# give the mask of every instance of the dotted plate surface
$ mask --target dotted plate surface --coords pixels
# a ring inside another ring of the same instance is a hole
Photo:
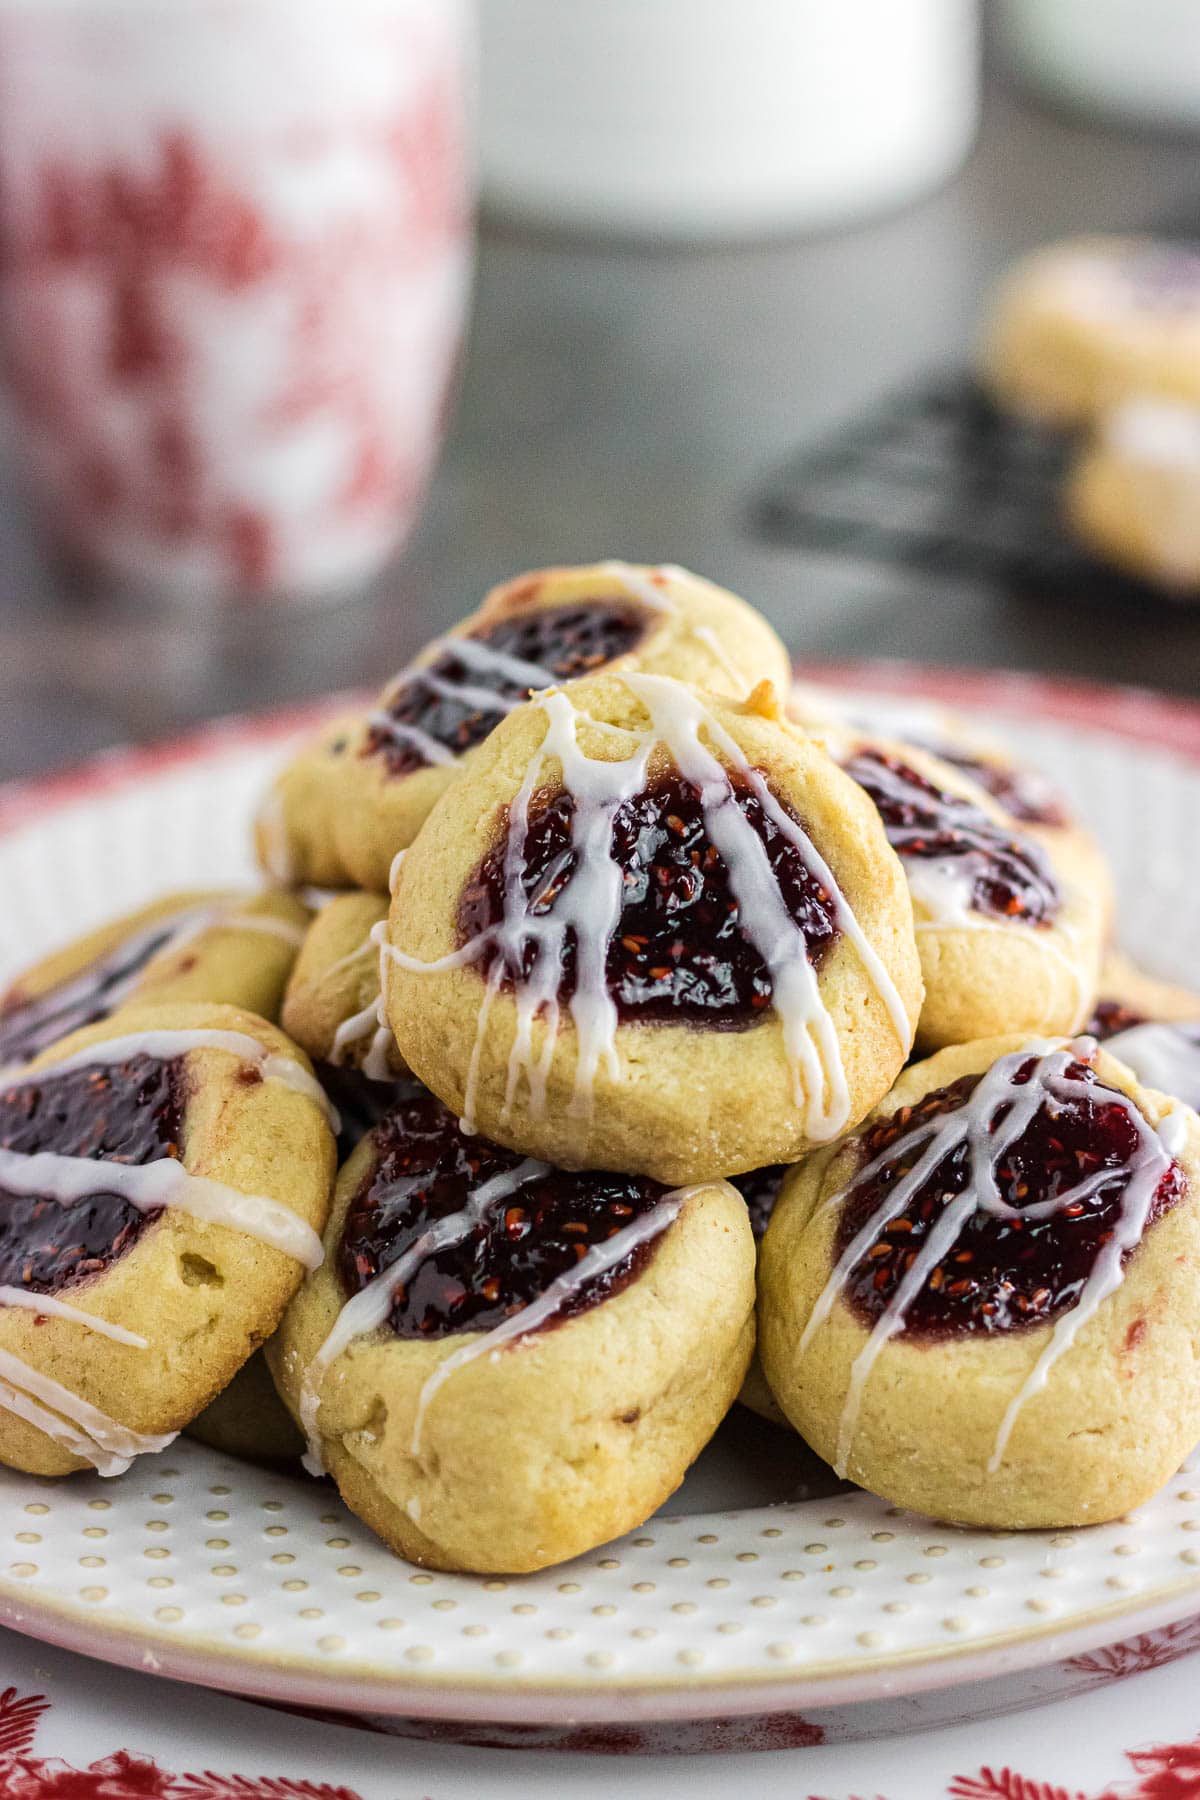
[[[666,1510],[629,1537],[558,1569],[509,1581],[423,1573],[396,1559],[341,1507],[330,1484],[241,1464],[184,1439],[112,1482],[84,1476],[57,1483],[0,1470],[0,1618],[20,1629],[94,1654],[238,1690],[316,1705],[458,1718],[679,1717],[870,1699],[1028,1666],[1200,1611],[1200,1474],[1181,1473],[1136,1516],[1073,1534],[994,1534],[940,1527],[838,1485],[788,1436],[736,1411]],[[260,726],[239,743],[234,735],[23,818],[0,838],[0,980],[41,951],[170,885],[251,880],[246,823],[280,748]],[[1153,745],[1030,717],[1019,724],[1022,751],[1054,774],[1103,840],[1116,866],[1126,946],[1158,972],[1200,986],[1200,766]]]

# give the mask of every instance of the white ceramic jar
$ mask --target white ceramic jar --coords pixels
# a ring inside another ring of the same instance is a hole
[[[998,14],[1001,34],[1021,76],[1056,99],[1142,125],[1200,128],[1200,7],[1195,0],[1004,0]]]
[[[542,225],[680,239],[739,236],[837,223],[912,198],[952,173],[972,143],[978,108],[978,12],[975,0],[482,0],[483,58],[481,145],[484,196],[494,210]]]

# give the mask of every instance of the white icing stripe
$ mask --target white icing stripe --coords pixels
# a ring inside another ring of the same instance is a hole
[[[860,1262],[952,1153],[966,1144],[971,1161],[967,1187],[945,1207],[874,1325],[853,1364],[838,1429],[835,1471],[846,1476],[865,1387],[886,1343],[904,1329],[908,1309],[973,1214],[984,1211],[1001,1220],[1042,1220],[1097,1193],[1121,1172],[1108,1168],[1095,1170],[1047,1200],[1015,1208],[1002,1198],[995,1172],[1009,1149],[1022,1137],[1042,1108],[1077,1101],[1119,1104],[1137,1135],[1138,1147],[1128,1169],[1116,1225],[1101,1246],[1077,1300],[1055,1322],[1034,1367],[1006,1407],[989,1464],[990,1473],[1000,1466],[1020,1410],[1031,1396],[1043,1388],[1054,1365],[1123,1279],[1123,1259],[1141,1240],[1157,1189],[1182,1144],[1186,1129],[1169,1113],[1156,1131],[1129,1097],[1102,1083],[1097,1087],[1066,1074],[1071,1063],[1094,1055],[1094,1040],[1083,1038],[1071,1042],[1034,1040],[1001,1058],[983,1073],[967,1100],[953,1111],[922,1120],[887,1146],[825,1204],[834,1211],[887,1167],[898,1165],[920,1150],[913,1165],[888,1188],[885,1198],[840,1255],[815,1304],[799,1340],[796,1359],[802,1359]],[[1038,1059],[1029,1081],[1017,1084],[1013,1078],[1032,1057]]]
[[[396,1041],[383,1009],[382,990],[379,996],[358,1012],[347,1017],[337,1026],[327,1060],[334,1066],[342,1066],[350,1049],[369,1035],[371,1042],[360,1066],[362,1074],[369,1080],[387,1081],[396,1075],[390,1058]]]
[[[368,715],[368,725],[417,751],[431,765],[453,765],[458,759],[453,751],[419,726],[395,720],[387,709],[407,688],[417,685],[448,701],[487,715],[505,716],[524,702],[524,693],[507,697],[490,688],[438,672],[432,665],[442,656],[452,657],[472,673],[508,681],[522,690],[541,690],[554,682],[553,673],[539,665],[498,650],[477,639],[448,635],[429,645],[427,660],[403,671],[387,690],[382,705]]]
[[[631,674],[625,682],[650,711],[655,730],[670,751],[681,773],[699,787],[707,834],[727,864],[731,888],[739,906],[741,927],[771,971],[774,1009],[781,1018],[798,1104],[804,1107],[806,1136],[824,1142],[844,1129],[849,1117],[849,1098],[837,1036],[823,1002],[804,936],[787,911],[763,843],[735,799],[725,766],[699,742],[701,728],[748,782],[773,822],[799,851],[805,864],[827,890],[837,926],[853,944],[905,1050],[911,1045],[913,1028],[900,995],[812,840],[779,802],[737,744],[691,691],[664,677]]]
[[[274,936],[298,948],[303,944],[306,934],[305,927],[296,922],[277,917],[269,914],[234,913],[213,917],[212,924],[223,929],[253,932]]]
[[[66,1205],[103,1193],[113,1193],[143,1213],[169,1207],[202,1221],[242,1232],[303,1263],[309,1270],[318,1267],[322,1259],[321,1241],[313,1229],[288,1207],[268,1197],[249,1194],[209,1178],[190,1174],[178,1160],[167,1156],[139,1166],[63,1155],[48,1151],[26,1153],[0,1147],[0,1187],[20,1196],[44,1197]]]
[[[318,1422],[321,1383],[329,1367],[356,1338],[381,1326],[391,1312],[396,1292],[422,1264],[439,1251],[463,1240],[490,1211],[525,1184],[549,1173],[549,1165],[528,1158],[513,1169],[495,1176],[467,1195],[460,1211],[437,1220],[398,1258],[344,1304],[332,1328],[305,1371],[297,1407],[307,1442],[305,1465],[314,1474],[323,1473]],[[401,1179],[374,1197],[380,1207],[420,1189],[429,1179],[428,1173]]]
[[[905,1050],[912,1044],[912,1026],[895,985],[814,845],[696,693],[668,677],[630,674],[623,681],[650,714],[650,730],[607,729],[631,747],[627,756],[610,760],[589,757],[578,744],[579,723],[595,724],[575,708],[566,689],[536,696],[548,724],[510,806],[503,869],[503,917],[456,950],[427,962],[401,951],[380,934],[381,953],[407,971],[419,973],[463,967],[494,951],[485,980],[465,1096],[463,1128],[471,1131],[483,1035],[500,978],[492,974],[497,961],[510,973],[532,957],[529,970],[514,982],[515,1028],[509,1054],[502,1118],[512,1112],[524,1077],[532,1115],[543,1116],[560,1020],[558,996],[563,954],[570,936],[576,949],[576,987],[569,1004],[577,1040],[572,1116],[589,1116],[599,1069],[618,1080],[617,1015],[605,978],[608,949],[620,919],[625,877],[611,850],[617,810],[644,789],[651,756],[662,743],[683,777],[698,788],[708,837],[726,864],[742,930],[769,969],[797,1106],[803,1109],[805,1136],[822,1142],[846,1128],[850,1104],[838,1038],[823,1000],[803,932],[788,912],[762,841],[738,803],[727,766],[699,740],[702,730],[739,772],[826,890],[837,926],[854,946]],[[562,787],[575,799],[569,826],[575,867],[550,910],[538,914],[539,893],[525,893],[525,851],[532,801],[550,759],[560,765]],[[541,1020],[542,1044],[535,1049],[534,1024]]]
[[[394,897],[405,858],[408,854],[407,849],[402,849],[397,851],[392,860],[389,868],[388,885],[389,894]]]
[[[22,1071],[22,1079],[33,1079],[86,1066],[118,1064],[140,1055],[164,1061],[204,1049],[223,1050],[253,1065],[265,1080],[274,1080],[312,1101],[321,1111],[335,1134],[340,1127],[338,1116],[317,1080],[289,1056],[271,1052],[261,1042],[245,1033],[222,1029],[185,1028],[143,1031],[106,1039],[39,1068],[32,1077]]]
[[[552,685],[555,678],[552,672],[533,662],[499,650],[478,639],[450,635],[441,641],[441,648],[452,654],[467,667],[478,673],[494,673],[515,683],[538,689]],[[426,671],[416,671],[423,678]]]
[[[676,603],[670,593],[652,578],[656,575],[667,581],[689,581],[689,573],[676,565],[663,565],[646,570],[619,560],[611,560],[600,565],[602,572],[618,579],[631,595],[653,610],[668,613],[677,611]]]
[[[6,1306],[29,1311],[43,1317],[58,1317],[83,1326],[118,1343],[137,1348],[148,1348],[147,1339],[103,1318],[73,1306],[53,1295],[40,1293],[20,1287],[0,1284],[0,1307]]]
[[[690,635],[705,646],[731,683],[735,694],[740,698],[748,692],[750,685],[728,656],[715,630],[709,625],[690,623],[689,628]]]
[[[378,1024],[367,1053],[361,1065],[362,1074],[369,1080],[383,1082],[393,1079],[395,1072],[392,1065],[391,1053],[395,1045],[395,1039],[390,1026],[384,1021]],[[382,1018],[382,999],[376,1003],[376,1019]]]
[[[320,972],[316,985],[321,986],[345,970],[354,966],[364,955],[373,954],[375,949],[374,938],[369,934],[363,941]]]
[[[350,1015],[340,1022],[335,1031],[328,1057],[329,1062],[335,1066],[342,1066],[348,1050],[377,1028],[377,1003],[373,1001],[358,1012]]]
[[[421,1438],[429,1406],[445,1382],[459,1369],[483,1355],[494,1358],[506,1344],[523,1339],[551,1319],[582,1286],[617,1266],[646,1242],[664,1233],[677,1217],[684,1204],[700,1188],[690,1187],[669,1192],[647,1213],[599,1244],[593,1245],[575,1265],[556,1278],[539,1297],[489,1331],[471,1338],[437,1365],[425,1381],[418,1399],[410,1448],[413,1457],[420,1455]]]
[[[449,765],[457,761],[453,753],[420,727],[393,719],[386,711],[376,710],[369,713],[366,720],[368,726],[391,737],[396,742],[408,745],[419,753],[427,764],[438,765]]]
[[[136,1455],[160,1452],[175,1440],[179,1433],[143,1434],[126,1427],[8,1351],[0,1349],[0,1406],[24,1419],[70,1453],[91,1464],[103,1478],[123,1474]]]
[[[428,669],[423,669],[412,676],[412,680],[441,698],[484,713],[508,714],[524,703],[524,695],[505,696],[492,689],[459,680],[447,679]]]

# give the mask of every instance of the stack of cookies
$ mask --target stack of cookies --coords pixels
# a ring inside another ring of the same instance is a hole
[[[1200,591],[1200,248],[1146,237],[1090,236],[1047,247],[1021,262],[1004,285],[985,335],[984,376],[1000,405],[1035,420],[1085,434],[1065,489],[1066,520],[1089,549],[1132,575],[1185,595]]]
[[[276,885],[257,897],[180,895],[29,972],[0,1005],[0,1459],[35,1472],[117,1471],[182,1428],[236,1454],[302,1458],[399,1554],[432,1567],[515,1573],[562,1561],[640,1524],[665,1500],[736,1400],[797,1431],[846,1478],[938,1517],[997,1526],[1072,1525],[1112,1517],[1156,1490],[1200,1434],[1200,1213],[1200,1002],[1104,956],[1112,910],[1104,860],[1044,779],[945,713],[792,687],[784,648],[745,602],[682,570],[610,563],[522,576],[423,652],[361,713],[341,719],[284,769],[258,815],[258,855]]]

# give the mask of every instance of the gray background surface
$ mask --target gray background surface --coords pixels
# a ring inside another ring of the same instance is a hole
[[[963,172],[941,192],[900,214],[822,238],[690,253],[530,238],[494,227],[481,235],[476,305],[459,408],[423,522],[403,561],[368,595],[319,614],[256,615],[251,625],[185,613],[164,616],[81,588],[46,560],[13,480],[0,484],[0,778],[37,772],[116,742],[162,737],[206,715],[270,705],[350,685],[380,685],[421,641],[473,606],[490,582],[538,562],[617,556],[681,561],[737,589],[763,608],[796,651],[812,656],[901,655],[938,661],[1068,671],[1200,694],[1200,609],[1073,607],[1034,598],[998,601],[965,585],[901,583],[877,569],[799,554],[753,535],[747,503],[781,459],[917,375],[959,365],[969,353],[983,304],[1002,268],[1029,244],[1082,228],[1124,228],[1195,210],[1200,233],[1200,163],[1194,142],[1135,137],[1046,112],[993,79],[978,145]]]

